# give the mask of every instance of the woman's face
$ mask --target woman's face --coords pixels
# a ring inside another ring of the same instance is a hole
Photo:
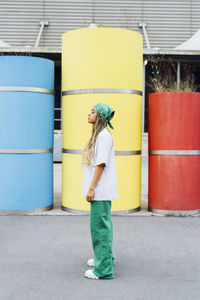
[[[96,122],[97,116],[97,111],[94,107],[90,110],[92,111],[88,114],[88,123],[90,123],[94,124]]]

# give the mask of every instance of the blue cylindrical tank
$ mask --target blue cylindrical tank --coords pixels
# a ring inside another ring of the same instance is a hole
[[[1,56],[0,59],[0,213],[18,213],[48,210],[53,208],[53,155],[52,151],[53,145],[54,113],[54,62],[50,60],[42,58],[25,56]]]

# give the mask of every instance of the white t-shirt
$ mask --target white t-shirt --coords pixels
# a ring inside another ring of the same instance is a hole
[[[100,164],[105,163],[106,165],[100,178],[94,190],[94,200],[101,200],[99,201],[108,200],[114,200],[118,198],[117,183],[116,169],[115,164],[114,152],[113,139],[112,135],[107,128],[104,128],[98,135],[96,140],[94,154],[93,158],[91,162],[91,166],[88,167],[84,165],[83,170],[82,197],[86,197],[88,191],[95,171],[96,166]]]

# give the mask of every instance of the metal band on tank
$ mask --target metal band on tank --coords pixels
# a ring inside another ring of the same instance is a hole
[[[200,209],[194,210],[177,211],[175,210],[166,210],[156,209],[149,207],[148,206],[148,211],[153,212],[151,213],[162,214],[171,214],[169,213],[176,215],[181,215],[179,214],[186,215],[195,215],[200,214]]]
[[[115,151],[115,155],[139,155],[143,152],[140,150],[137,150],[133,151]]]
[[[64,153],[68,153],[77,154],[81,154],[84,152],[82,150],[68,149],[64,149],[63,147],[62,152]]]
[[[53,148],[49,148],[47,149],[0,149],[0,153],[9,154],[21,154],[25,153],[23,154],[34,153],[32,154],[37,153],[49,153],[53,152]]]
[[[53,205],[50,205],[50,206],[42,208],[31,209],[19,210],[13,210],[5,209],[7,210],[0,209],[0,215],[27,215],[36,213],[40,213],[51,210],[52,208],[53,210]]]
[[[143,152],[141,150],[138,150],[134,151],[115,151],[115,155],[139,155]],[[84,153],[83,152],[82,150],[70,149],[64,149],[63,147],[62,152],[65,153],[80,154]]]
[[[40,93],[52,94],[56,93],[52,90],[43,88],[34,87],[12,86],[0,86],[0,91],[6,92],[5,91],[22,92],[33,92]]]
[[[64,91],[62,92],[62,96],[68,95],[79,94],[102,93],[114,93],[131,94],[136,94],[142,96],[142,91],[133,89],[111,89],[106,88],[108,89],[101,88],[103,89],[82,89],[74,90]]]
[[[150,149],[149,154],[154,155],[200,155],[200,150],[151,150]]]
[[[133,209],[122,210],[120,211],[111,211],[111,214],[114,215],[125,215],[140,211],[141,210],[141,206],[138,207]],[[90,211],[83,210],[73,209],[63,206],[61,206],[61,209],[68,212],[73,214],[77,214],[90,215]]]

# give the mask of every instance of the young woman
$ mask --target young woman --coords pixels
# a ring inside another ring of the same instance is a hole
[[[87,265],[94,268],[86,271],[84,276],[90,279],[99,279],[103,278],[108,279],[114,278],[114,273],[113,269],[114,259],[112,251],[113,227],[111,217],[111,200],[118,199],[116,170],[115,165],[113,141],[112,135],[108,129],[107,124],[113,129],[113,127],[110,121],[113,117],[115,112],[111,107],[103,103],[97,103],[88,115],[88,121],[92,126],[92,133],[83,153],[83,175],[82,196],[86,197],[86,201],[90,202],[90,227],[92,243],[94,254],[94,259],[89,259]]]

